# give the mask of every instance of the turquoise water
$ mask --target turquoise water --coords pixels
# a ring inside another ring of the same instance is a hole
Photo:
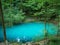
[[[40,36],[42,38],[44,38],[45,33],[44,35],[45,25],[45,23],[41,22],[40,23],[34,22],[36,23],[27,23],[16,25],[12,27],[6,28],[6,32],[7,40],[10,41],[19,41],[17,40],[24,41],[31,41],[33,37]],[[57,34],[57,29],[56,25],[55,25],[51,23],[47,24],[49,23],[46,23],[46,29],[48,33],[48,35],[53,35],[53,36]],[[3,32],[0,26],[0,41],[3,41]]]

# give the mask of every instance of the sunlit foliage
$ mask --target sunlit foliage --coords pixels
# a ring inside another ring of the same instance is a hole
[[[51,20],[51,18],[55,19],[58,15],[60,15],[60,10],[59,9],[60,9],[60,3],[59,4],[60,0],[57,1],[57,0],[2,0],[2,8],[3,8],[3,13],[4,13],[4,20],[5,20],[5,23],[11,23],[11,24],[15,24],[15,23],[21,23],[21,22],[24,22],[26,18],[27,19],[27,17],[30,17],[35,19],[35,18],[40,20],[40,18],[44,17],[43,18],[47,18],[47,19],[43,19],[43,20],[47,20],[48,21],[48,20]],[[54,17],[54,18],[53,17]],[[24,21],[23,21],[24,20]],[[37,20],[36,20],[37,21]]]

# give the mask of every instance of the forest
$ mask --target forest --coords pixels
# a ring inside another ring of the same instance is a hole
[[[39,21],[37,22],[42,21],[47,21],[48,22],[52,20],[53,22],[53,20],[57,22],[58,21],[58,17],[60,17],[60,0],[2,0],[1,3],[2,1],[2,6],[4,18],[5,25],[11,25],[9,26],[21,23],[30,22],[36,22]],[[2,20],[0,20],[0,25],[2,21]],[[1,19],[1,16],[0,18]]]
[[[1,25],[3,26],[3,32],[4,30],[3,34],[4,33],[5,44],[7,39],[8,43],[11,38],[11,42],[14,43],[20,44],[22,41],[22,45],[25,44],[24,41],[26,42],[26,40],[30,39],[30,41],[33,41],[32,43],[40,41],[43,41],[41,42],[45,41],[45,44],[48,40],[48,44],[46,45],[50,44],[48,45],[57,45],[58,44],[59,45],[60,43],[60,0],[1,0],[1,2],[0,3],[3,3],[1,4],[0,5],[2,6],[2,9],[0,9],[0,35],[2,34]],[[44,35],[44,38],[45,39],[41,39],[42,36],[43,38],[43,36],[39,35],[42,33],[42,35]],[[0,41],[4,39],[2,39],[3,36],[4,35],[0,36],[0,40]],[[28,36],[29,36],[31,36],[31,38],[33,39],[31,40]],[[21,38],[21,42],[17,42],[19,41],[20,41]],[[16,42],[12,41],[15,40]],[[20,37],[21,35],[22,37],[23,38]],[[3,14],[3,19],[2,17]],[[30,33],[32,32],[32,34]],[[31,35],[33,35],[32,37]],[[35,23],[36,22],[38,23]],[[22,24],[24,25],[21,25]]]

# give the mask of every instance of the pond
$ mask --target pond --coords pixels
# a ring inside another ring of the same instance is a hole
[[[39,36],[41,36],[39,37],[43,39],[45,35],[44,31],[45,29],[45,23],[43,22],[38,22],[40,23],[36,22],[32,22],[34,23],[27,23],[16,25],[11,27],[7,27],[6,30],[6,34],[8,42],[9,41],[31,41],[34,37]],[[48,35],[49,35],[53,36],[57,34],[57,29],[56,25],[55,25],[51,23],[46,23],[46,32],[47,30]],[[0,41],[3,41],[3,32],[1,26],[0,29]]]

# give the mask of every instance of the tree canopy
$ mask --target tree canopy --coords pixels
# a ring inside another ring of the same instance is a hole
[[[35,19],[35,18],[38,19],[43,18],[47,18],[47,21],[48,20],[55,16],[56,17],[52,19],[54,19],[58,16],[60,15],[60,9],[59,11],[60,7],[60,0],[2,0],[2,5],[4,17],[5,23],[7,23],[11,25],[12,24],[24,22],[27,17],[30,17]],[[46,19],[42,19],[45,20],[46,20]],[[0,22],[1,24],[1,19]],[[36,21],[37,21],[38,20],[36,20]]]

